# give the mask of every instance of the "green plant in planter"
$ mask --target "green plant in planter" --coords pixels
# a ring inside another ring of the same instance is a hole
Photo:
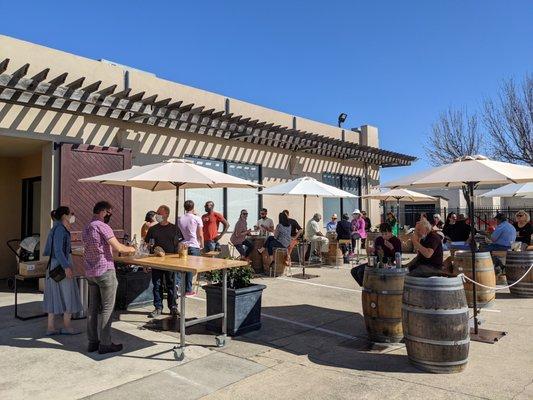
[[[238,289],[246,287],[251,286],[251,279],[253,278],[254,270],[248,266],[246,267],[233,268],[228,270],[227,283],[227,287],[231,289]],[[221,285],[222,279],[222,271],[216,270],[218,271],[214,271],[206,273],[206,277],[212,284],[216,284]]]

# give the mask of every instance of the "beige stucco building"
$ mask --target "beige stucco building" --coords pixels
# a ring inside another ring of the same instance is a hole
[[[380,167],[409,165],[415,158],[379,149],[378,128],[366,125],[354,130],[343,129],[165,80],[149,73],[108,62],[89,59],[0,35],[0,202],[5,213],[0,231],[0,277],[12,275],[16,267],[14,258],[3,245],[9,239],[37,233],[45,237],[51,225],[50,209],[66,202],[79,217],[73,229],[73,241],[79,240],[79,231],[90,216],[92,202],[105,197],[114,202],[116,210],[112,223],[118,237],[125,232],[139,232],[145,213],[163,203],[171,205],[174,213],[174,193],[133,190],[78,183],[77,179],[123,168],[155,162],[171,157],[190,158],[196,162],[270,186],[299,176],[308,175],[340,186],[357,194],[364,194],[379,182]],[[218,210],[225,212],[231,224],[242,207],[250,208],[250,226],[259,206],[265,206],[273,218],[283,209],[289,209],[293,217],[301,221],[303,217],[302,200],[298,198],[261,197],[249,190],[221,190],[209,192],[196,190],[182,194],[199,202],[208,197],[215,199]],[[371,218],[377,223],[380,217],[378,204],[364,201],[348,202],[309,199],[307,213],[351,212],[354,206],[368,209]],[[197,204],[201,212],[203,204]]]

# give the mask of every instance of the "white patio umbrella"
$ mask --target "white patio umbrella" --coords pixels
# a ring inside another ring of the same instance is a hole
[[[163,162],[143,166],[87,178],[80,179],[80,182],[96,182],[104,184],[133,187],[153,191],[176,190],[176,223],[178,219],[178,212],[180,208],[179,195],[179,189],[208,188],[258,188],[263,186],[258,184],[198,165],[188,160],[180,159],[169,159]]]
[[[394,189],[383,192],[377,192],[361,196],[366,199],[374,199],[384,201],[389,201],[396,200],[397,204],[397,222],[399,225],[400,217],[400,212],[399,210],[401,201],[406,202],[419,202],[436,201],[437,199],[431,196],[406,189],[402,189]]]
[[[303,226],[305,231],[306,219],[306,204],[308,196],[314,197],[335,198],[355,198],[359,196],[353,194],[342,190],[319,181],[311,177],[306,176],[268,188],[257,193],[260,195],[270,195],[293,196],[303,196],[304,202],[303,208],[304,222]],[[310,277],[309,275],[305,276],[305,261],[304,263],[302,278]]]
[[[474,221],[474,189],[479,184],[500,184],[533,182],[533,167],[502,162],[492,160],[480,155],[457,158],[454,162],[387,183],[382,186],[393,188],[404,187],[432,188],[439,187],[463,187],[468,201],[470,215],[472,219],[471,224],[471,230],[472,238],[475,234]],[[477,301],[476,296],[476,285],[473,285],[474,315],[474,335],[478,335]],[[475,254],[475,244],[472,240],[471,244],[473,281],[476,281]]]
[[[480,195],[479,197],[514,197],[533,198],[533,182],[528,183],[512,183],[490,191]]]

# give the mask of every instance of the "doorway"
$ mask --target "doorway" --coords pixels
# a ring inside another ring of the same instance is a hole
[[[21,238],[25,238],[34,235],[39,235],[40,231],[41,209],[41,176],[22,179],[22,198],[21,221]]]

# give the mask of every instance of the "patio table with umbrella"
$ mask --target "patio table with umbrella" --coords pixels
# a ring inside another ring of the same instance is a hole
[[[480,155],[460,157],[451,163],[434,168],[403,178],[386,183],[382,186],[393,188],[462,188],[468,203],[469,213],[472,219],[474,215],[474,189],[480,184],[504,185],[511,183],[522,183],[533,182],[533,167],[502,162],[492,160]],[[476,295],[476,285],[473,285],[474,317],[474,326],[472,340],[492,343],[505,333],[478,328],[478,313]],[[472,266],[472,279],[476,281],[475,250],[475,243],[471,240]],[[471,222],[471,236],[475,236],[474,222]]]
[[[258,184],[214,170],[197,165],[188,160],[180,159],[169,159],[162,162],[82,179],[79,181],[140,188],[153,191],[176,190],[176,226],[178,221],[178,215],[180,207],[179,190],[197,188],[258,188],[263,186]],[[223,314],[211,316],[185,322],[185,292],[186,272],[190,272],[191,268],[168,264],[168,269],[180,273],[180,315],[179,319],[180,339],[180,346],[174,348],[179,359],[183,359],[185,343],[185,328],[217,318],[222,318],[222,337],[217,339],[217,343],[224,343],[226,334],[227,306],[227,268],[231,268],[246,265],[240,261],[234,261],[220,260],[219,264],[223,264],[226,267],[213,266],[213,268],[222,269],[222,304]],[[204,261],[202,257],[189,256],[197,263]],[[144,261],[138,260],[139,265]]]
[[[380,200],[385,202],[387,201],[396,200],[397,204],[397,224],[401,223],[400,222],[400,202],[420,202],[433,201],[437,200],[436,198],[428,195],[405,189],[397,188],[399,189],[393,189],[383,192],[379,192],[361,196],[366,199],[371,199]]]
[[[311,177],[306,176],[274,186],[267,188],[257,193],[260,195],[270,195],[293,196],[303,196],[303,223],[304,233],[305,235],[306,219],[306,205],[308,197],[337,198],[357,198],[358,196],[321,182]],[[305,273],[305,261],[304,259],[302,274],[297,274],[292,276],[298,278],[307,279],[317,277],[317,275],[310,275]]]

